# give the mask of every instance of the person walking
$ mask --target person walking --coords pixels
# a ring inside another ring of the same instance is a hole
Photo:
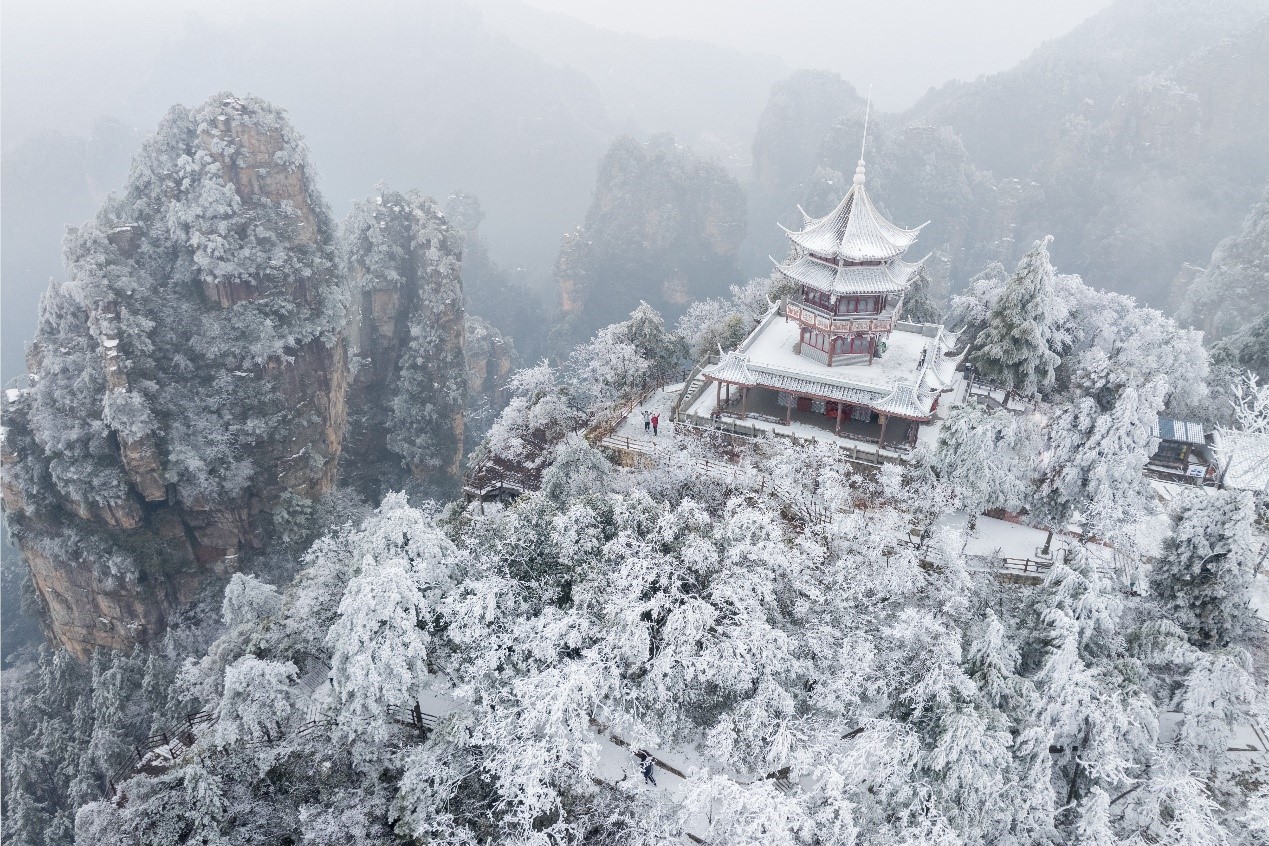
[[[641,750],[636,753],[636,757],[639,761],[639,767],[645,781],[655,786],[657,785],[654,775],[654,762],[652,756],[645,751]]]
[[[650,420],[651,427],[654,437],[657,436],[658,430],[659,418],[659,414],[655,413],[651,415]]]
[[[644,431],[646,432],[650,430],[651,424],[651,412],[645,408],[642,412],[643,421],[644,423]]]

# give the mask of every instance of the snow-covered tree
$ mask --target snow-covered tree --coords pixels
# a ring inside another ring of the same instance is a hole
[[[352,741],[354,754],[361,763],[370,764],[379,755],[390,724],[389,708],[399,708],[406,712],[416,705],[419,691],[433,671],[429,661],[442,598],[452,585],[453,571],[460,559],[457,550],[424,513],[410,507],[401,495],[389,496],[352,546],[362,557],[346,564],[358,570],[344,590],[335,619],[324,641],[330,652],[331,676],[340,733]]]
[[[1207,268],[1203,270],[1188,289],[1178,313],[1179,318],[1202,329],[1210,338],[1219,338],[1237,333],[1269,310],[1269,259],[1269,192],[1250,209],[1238,234],[1222,240],[1214,250]]]
[[[993,413],[973,404],[959,407],[950,412],[940,431],[937,446],[925,456],[929,466],[938,477],[952,487],[964,508],[974,515],[992,507],[1014,511],[1020,510],[1027,499],[1031,456],[1036,439],[1029,421],[1002,411]]]
[[[692,302],[677,323],[677,331],[687,345],[693,360],[700,361],[712,354],[717,354],[719,349],[726,351],[734,349],[748,336],[753,327],[752,321],[736,307],[734,303],[718,299],[708,299]]]
[[[1066,521],[1074,512],[1084,510],[1091,532],[1134,520],[1149,501],[1149,491],[1141,472],[1156,446],[1151,429],[1163,406],[1168,382],[1159,375],[1139,384],[1124,380],[1124,375],[1098,348],[1083,354],[1076,378],[1076,393],[1070,404],[1062,407],[1049,425],[1049,447],[1040,457],[1041,482],[1038,497],[1054,521]]]
[[[557,370],[544,363],[519,371],[512,377],[510,384],[512,398],[490,429],[484,448],[489,454],[513,462],[528,462],[540,456],[543,448],[560,440],[568,433],[580,427],[586,419],[581,402]]]
[[[1235,384],[1232,402],[1236,427],[1242,431],[1255,434],[1269,434],[1269,384],[1262,385],[1258,376],[1248,371]]]
[[[942,323],[943,312],[933,299],[932,282],[928,272],[923,263],[912,278],[904,295],[901,315],[903,320],[915,323]]]
[[[1150,589],[1198,644],[1223,645],[1240,632],[1248,613],[1247,605],[1255,560],[1255,546],[1251,530],[1256,510],[1250,493],[1223,490],[1210,496],[1200,492],[1179,497],[1173,511],[1173,531],[1150,575]]]
[[[1124,812],[1125,822],[1136,824],[1148,840],[1141,841],[1174,846],[1222,846],[1229,841],[1227,833],[1218,816],[1219,806],[1204,783],[1177,758],[1165,752],[1159,755],[1141,789],[1132,795],[1130,805]]]
[[[646,303],[641,302],[628,321],[611,325],[599,331],[591,341],[576,348],[570,356],[570,380],[594,408],[616,403],[649,387],[667,382],[678,376],[687,351],[682,340],[667,330],[661,316]]]
[[[271,741],[279,739],[286,728],[295,710],[297,693],[294,686],[299,672],[293,664],[261,660],[252,656],[245,656],[226,668],[222,696],[217,708],[216,743],[223,747],[251,741]]]
[[[281,596],[276,588],[252,576],[236,572],[231,578],[225,589],[221,612],[222,621],[229,627],[257,623],[261,620],[277,613],[281,607]]]
[[[982,376],[1003,386],[1006,390],[1026,396],[1034,396],[1052,385],[1061,354],[1055,323],[1055,273],[1049,258],[1047,247],[1052,238],[1046,237],[1023,258],[988,315],[987,326],[974,341],[970,360]]]

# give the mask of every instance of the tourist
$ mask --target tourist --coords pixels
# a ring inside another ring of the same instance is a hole
[[[646,782],[656,786],[654,774],[654,762],[652,756],[644,750],[636,751],[636,757],[640,763],[640,770]]]
[[[653,413],[650,418],[650,423],[653,435],[656,436],[658,431],[659,418],[659,414]]]
[[[651,422],[651,412],[645,408],[642,412],[642,414],[644,425],[644,431],[646,432],[650,430]]]

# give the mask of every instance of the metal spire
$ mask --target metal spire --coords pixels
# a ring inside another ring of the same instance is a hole
[[[864,156],[866,147],[868,123],[870,116],[871,99],[872,87],[870,86],[869,92],[866,104],[865,118],[863,132],[863,136],[861,140],[861,152],[853,182],[856,185],[863,185],[865,178],[865,173]]]

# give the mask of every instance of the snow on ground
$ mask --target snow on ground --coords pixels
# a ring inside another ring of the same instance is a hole
[[[1227,762],[1236,766],[1247,761],[1269,764],[1269,739],[1266,735],[1264,729],[1254,721],[1235,723],[1227,743]],[[1160,711],[1159,716],[1159,726],[1158,745],[1169,746],[1176,744],[1183,715],[1178,711]]]
[[[616,428],[610,437],[619,441],[624,439],[629,441],[649,445],[673,439],[674,435],[671,423],[671,408],[683,387],[682,383],[666,386],[653,392],[643,403],[634,407],[631,412]],[[659,433],[655,438],[650,430],[645,432],[642,414],[644,410],[660,415]]]
[[[1016,395],[1006,395],[1004,389],[995,387],[976,381],[968,390],[974,397],[990,399],[996,407],[1019,413],[1033,410],[1033,406]]]
[[[889,392],[897,382],[909,382],[920,372],[918,363],[935,340],[932,336],[897,328],[887,336],[885,353],[868,363],[830,367],[793,351],[800,337],[801,325],[776,313],[768,318],[741,346],[740,351],[750,357],[751,366],[763,369],[845,386],[862,386]]]
[[[940,516],[936,524],[941,527],[954,530],[962,534],[965,539],[964,551],[966,555],[975,557],[1028,559],[1034,561],[1061,560],[1062,550],[1070,539],[1054,533],[1050,556],[1041,552],[1050,534],[1045,530],[985,516],[977,517],[973,531],[969,529],[969,516],[963,512]]]

